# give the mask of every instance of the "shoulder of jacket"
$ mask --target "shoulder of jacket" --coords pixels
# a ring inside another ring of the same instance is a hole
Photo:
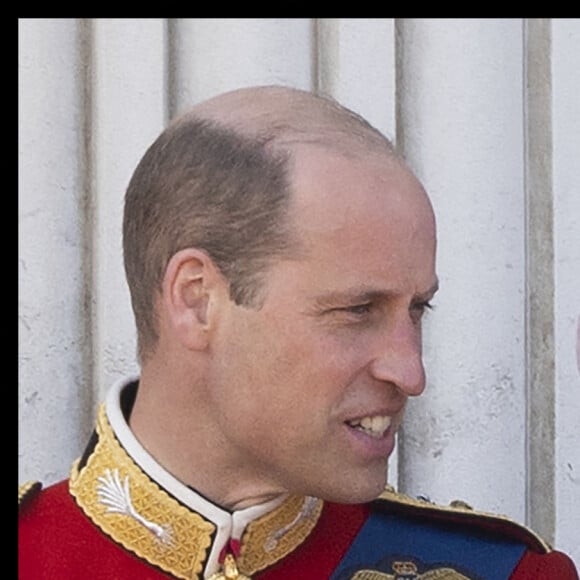
[[[424,497],[415,498],[397,492],[389,485],[384,491],[372,504],[375,509],[404,516],[419,518],[423,520],[428,520],[459,524],[475,530],[483,530],[496,536],[518,541],[523,543],[530,549],[539,553],[548,553],[552,551],[552,546],[531,529],[508,517],[502,515],[476,510],[462,500],[454,500],[447,506],[437,504]]]
[[[39,481],[28,481],[28,482],[18,485],[18,505],[19,511],[26,505],[35,497],[36,497],[42,488],[42,483]]]

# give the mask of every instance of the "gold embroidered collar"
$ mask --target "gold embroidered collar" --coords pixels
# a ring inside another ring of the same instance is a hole
[[[139,466],[118,440],[108,419],[104,403],[99,409],[96,429],[99,441],[83,466],[77,461],[73,466],[70,478],[70,491],[83,511],[99,528],[116,542],[143,559],[177,578],[196,580],[218,573],[228,546],[238,547],[234,566],[241,575],[250,576],[282,559],[303,543],[315,526],[321,513],[323,502],[315,497],[288,496],[281,500],[231,514],[212,504],[182,484],[184,494],[179,498],[159,483],[159,479]],[[201,509],[193,509],[191,501],[182,501],[192,496],[200,501]],[[157,469],[168,478],[173,477],[157,465]],[[149,463],[155,461],[148,455]]]

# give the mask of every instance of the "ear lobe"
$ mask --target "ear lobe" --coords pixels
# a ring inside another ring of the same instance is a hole
[[[162,301],[168,325],[175,337],[189,350],[202,350],[206,348],[208,337],[210,300],[215,274],[215,268],[210,258],[204,252],[192,248],[182,250],[173,255],[168,264],[162,285]]]

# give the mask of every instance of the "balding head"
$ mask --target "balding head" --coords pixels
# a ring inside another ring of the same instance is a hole
[[[297,143],[311,143],[339,149],[345,154],[349,154],[360,149],[376,148],[382,151],[393,151],[391,142],[361,116],[341,105],[333,99],[295,88],[276,86],[264,86],[243,88],[216,96],[195,106],[190,112],[176,122],[186,123],[193,119],[205,119],[229,128],[239,134],[256,140],[272,142],[273,146],[290,148]]]
[[[172,255],[184,248],[193,247],[204,250],[229,282],[231,298],[238,304],[258,308],[263,275],[274,259],[295,255],[300,248],[289,219],[292,186],[290,168],[294,153],[300,145],[313,144],[351,156],[363,155],[369,152],[394,154],[390,141],[361,117],[330,99],[292,88],[269,86],[244,88],[217,96],[197,105],[170,125],[150,147],[135,170],[126,194],[123,233],[125,268],[137,325],[140,359],[144,360],[154,349],[158,336],[155,304],[165,269]]]

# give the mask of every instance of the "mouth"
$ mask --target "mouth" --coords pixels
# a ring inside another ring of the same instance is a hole
[[[381,415],[374,415],[346,421],[346,424],[353,429],[360,431],[369,436],[376,439],[380,439],[383,438],[391,426],[393,417]]]

